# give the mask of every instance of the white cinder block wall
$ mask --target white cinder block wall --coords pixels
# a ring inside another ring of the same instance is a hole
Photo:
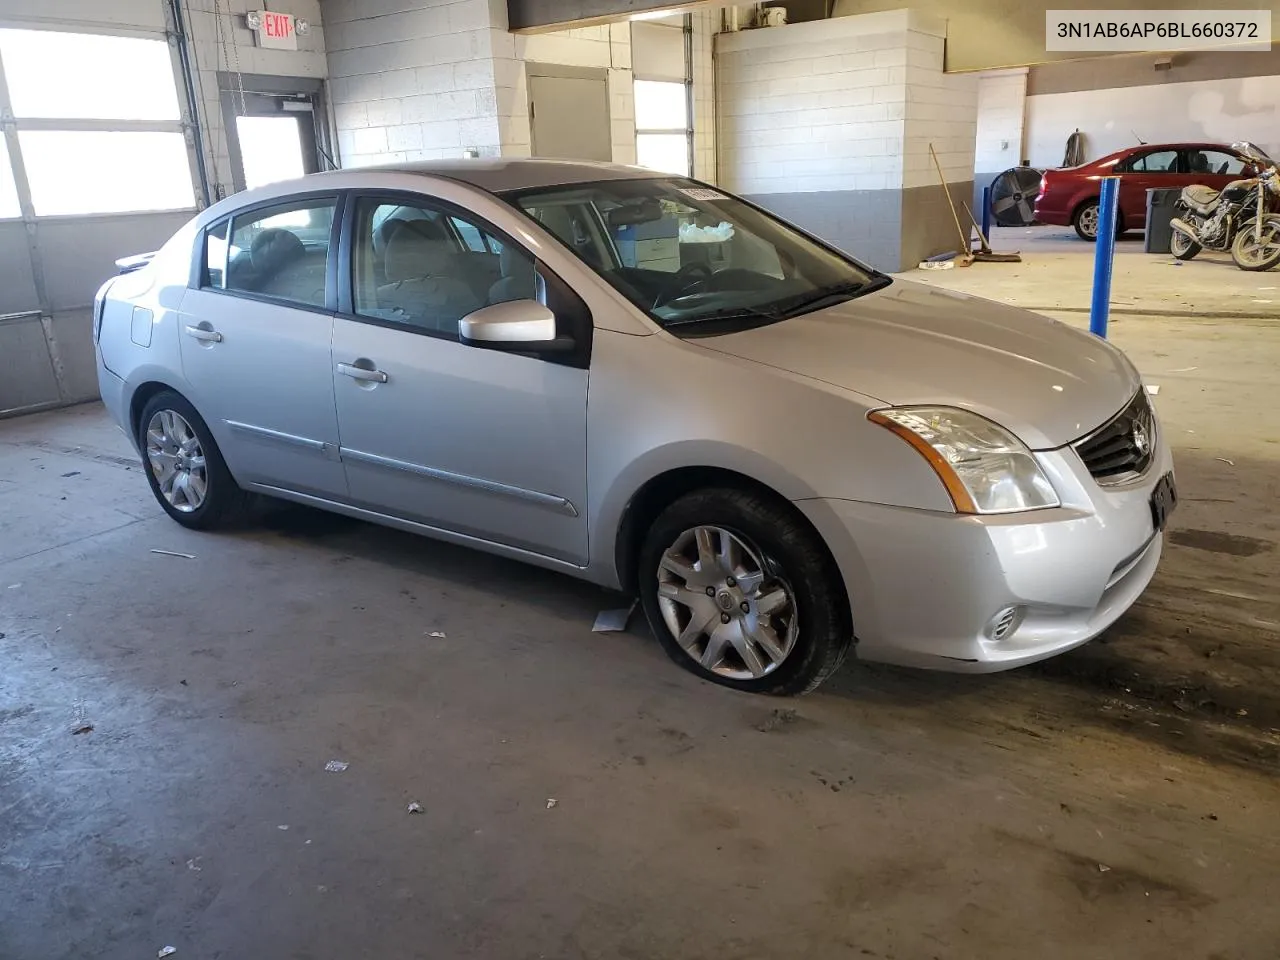
[[[463,156],[467,148],[482,155],[497,155],[502,148],[493,54],[509,37],[505,29],[495,29],[487,0],[326,0],[330,85],[340,162],[345,166]]]
[[[906,113],[905,16],[871,15],[792,24],[782,27],[720,35],[717,39],[720,174],[725,188],[749,194],[893,189],[902,187],[902,140]]]
[[[311,25],[309,35],[298,38],[299,51],[260,48],[255,45],[254,34],[244,25],[244,14],[250,9],[262,9],[263,3],[246,0],[222,0],[216,6],[222,17],[215,13],[215,0],[189,0],[184,6],[189,34],[193,42],[197,72],[197,90],[201,100],[201,122],[204,126],[206,158],[217,196],[230,195],[233,181],[217,78],[219,72],[323,79],[327,77],[326,38],[319,0],[284,0],[270,5],[272,10],[307,19]]]
[[[928,150],[931,144],[948,183],[968,183],[973,177],[978,100],[978,78],[973,74],[948,74],[943,72],[944,24],[936,23],[928,27],[915,27],[907,33],[906,72],[907,112],[904,129],[903,188],[938,186],[938,171]]]
[[[509,156],[529,156],[532,151],[525,62],[606,69],[609,88],[612,158],[614,162],[635,164],[634,100],[629,23],[616,23],[536,35],[507,35],[495,53],[495,72],[500,77],[499,94],[503,130],[502,153]]]
[[[624,23],[525,36],[508,33],[505,4],[489,0],[327,0],[330,83],[340,156],[343,166],[460,157],[472,149],[482,156],[529,156],[531,149],[526,62],[597,68],[607,71],[610,99],[612,156],[615,162],[635,163],[635,127],[629,26]]]
[[[882,267],[894,270],[957,244],[954,228],[928,147],[932,143],[958,202],[971,196],[977,104],[977,77],[943,73],[945,22],[908,9],[795,24],[717,36],[720,181],[728,188],[751,196],[825,238]]]
[[[974,168],[976,172],[1000,172],[1020,164],[1023,158],[1022,149],[1027,83],[1027,68],[981,73],[978,78],[978,109]]]

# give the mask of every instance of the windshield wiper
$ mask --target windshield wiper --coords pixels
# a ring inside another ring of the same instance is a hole
[[[797,294],[757,306],[729,307],[685,318],[671,320],[662,324],[666,328],[696,324],[705,322],[741,319],[762,322],[776,322],[817,309],[831,301],[847,299],[880,289],[892,282],[890,276],[875,276],[866,281],[845,281]]]
[[[731,307],[700,314],[690,317],[665,321],[662,327],[667,328],[717,321],[742,319],[766,322],[775,322],[786,318],[785,313],[770,309],[764,309],[749,307]]]
[[[770,305],[774,309],[783,308],[793,315],[797,312],[816,309],[828,301],[839,299],[847,299],[880,289],[892,282],[888,276],[876,276],[864,281],[844,281],[819,288]]]

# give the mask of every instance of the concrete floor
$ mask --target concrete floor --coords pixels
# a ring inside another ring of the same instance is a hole
[[[1274,882],[1279,873],[1280,675],[1280,406],[1275,377],[1280,322],[1124,316],[1113,333],[1161,392],[1155,398],[1175,443],[1182,496],[1164,562],[1148,594],[1103,640],[1045,664],[996,677],[952,677],[851,664],[813,696],[792,702],[747,697],[701,683],[668,662],[640,624],[625,634],[591,634],[593,615],[617,599],[564,577],[339,518],[287,508],[242,534],[188,533],[159,513],[127,445],[95,405],[0,423],[0,959],[137,959],[172,944],[182,958],[713,958],[830,957],[963,960],[1274,960],[1280,937]],[[1017,281],[1009,267],[982,265],[948,274],[1008,295]]]

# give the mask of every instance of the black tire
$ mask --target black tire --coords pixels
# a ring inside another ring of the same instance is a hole
[[[702,678],[745,692],[788,696],[806,693],[817,687],[840,666],[853,640],[847,598],[825,545],[789,506],[765,495],[728,488],[711,488],[687,493],[665,509],[653,523],[644,538],[638,557],[637,587],[641,604],[653,632],[672,659]],[[730,532],[761,558],[771,577],[786,583],[794,600],[795,640],[788,655],[767,674],[740,680],[706,668],[680,645],[664,619],[658,592],[658,570],[667,551],[688,531],[698,527],[715,527]]]
[[[1280,264],[1280,247],[1275,244],[1280,235],[1280,216],[1269,216],[1264,219],[1263,228],[1271,239],[1270,246],[1274,251],[1271,255],[1256,259],[1250,259],[1242,253],[1251,246],[1256,217],[1239,227],[1231,248],[1231,254],[1234,261],[1241,270],[1252,272],[1263,272],[1271,270]]]
[[[1201,244],[1187,236],[1175,230],[1172,234],[1171,241],[1171,253],[1176,259],[1187,261],[1194,259],[1203,249]]]
[[[1097,236],[1097,222],[1099,218],[1099,203],[1095,201],[1090,201],[1081,205],[1076,211],[1072,219],[1072,224],[1079,237],[1088,242],[1096,242]]]
[[[197,411],[186,399],[176,392],[165,390],[154,395],[143,408],[137,424],[138,444],[143,453],[143,466],[155,498],[169,516],[184,527],[200,530],[212,530],[236,526],[247,514],[251,498],[236,483],[225,463],[214,439]],[[159,480],[147,457],[148,426],[156,415],[165,411],[176,413],[188,424],[198,440],[205,463],[206,492],[202,504],[190,510],[182,510],[170,503],[161,490]]]
[[[1096,200],[1091,200],[1079,205],[1072,218],[1072,224],[1079,237],[1088,242],[1096,242],[1097,236],[1097,222],[1100,218],[1100,202]],[[1118,239],[1126,233],[1123,211],[1118,208],[1116,212],[1116,238]],[[1089,223],[1093,224],[1091,233]]]

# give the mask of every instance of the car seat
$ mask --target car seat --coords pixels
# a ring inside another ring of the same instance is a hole
[[[460,318],[484,305],[467,284],[452,277],[450,251],[447,242],[429,237],[419,230],[417,222],[400,222],[386,244],[384,269],[388,282],[377,289],[378,306],[390,311],[393,317],[401,321],[456,336]]]
[[[514,248],[509,244],[503,247],[500,257],[501,278],[492,285],[488,294],[488,302],[492,304],[521,299],[532,299],[536,297],[535,269],[532,261],[527,254]]]
[[[309,254],[303,242],[292,232],[279,228],[269,228],[259,233],[253,240],[250,247],[250,259],[255,277],[253,289],[257,292],[298,302],[319,306],[325,303],[325,290],[326,254],[322,251],[316,254]]]

